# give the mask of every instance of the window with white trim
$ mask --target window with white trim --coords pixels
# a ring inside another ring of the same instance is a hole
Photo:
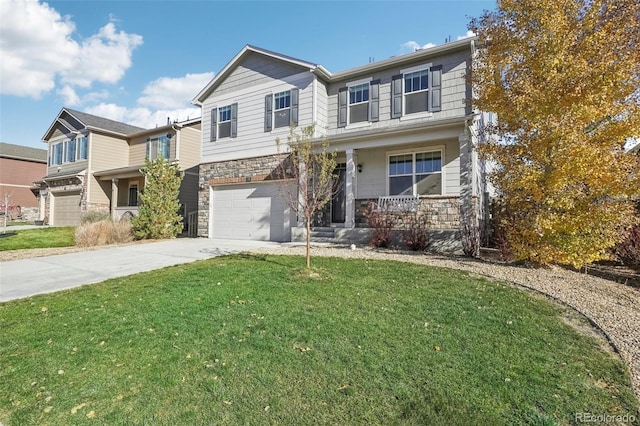
[[[219,113],[218,122],[218,138],[231,137],[231,105],[229,105],[218,108],[218,115]]]
[[[360,123],[375,122],[379,121],[379,115],[380,103],[379,94],[380,80],[374,80],[370,77],[347,83],[344,87],[339,88],[338,93],[338,127],[346,127],[351,124]]]
[[[82,136],[78,138],[76,138],[78,142],[77,155],[77,159],[80,160],[86,160],[88,156],[88,137],[86,136]]]
[[[369,82],[348,87],[349,95],[349,123],[365,122],[369,120]]]
[[[171,135],[167,134],[147,139],[146,146],[146,157],[150,160],[154,160],[157,158],[170,159],[170,145]]]
[[[291,101],[291,91],[288,90],[283,92],[275,93],[273,97],[274,101],[274,123],[273,128],[285,127],[290,127]]]
[[[75,139],[71,139],[65,142],[64,141],[65,161],[68,163],[75,162],[76,158],[76,141]]]
[[[392,83],[391,92],[392,99],[391,118],[398,118],[412,114],[427,113],[441,111],[441,93],[442,65],[432,66],[430,64],[425,64],[400,71],[402,73],[392,77]]]
[[[87,160],[88,138],[83,136],[51,144],[50,149],[49,166],[61,165],[63,164],[72,163],[79,160]]]
[[[389,180],[388,185],[389,191],[389,195],[411,195],[415,196],[424,195],[437,195],[442,194],[442,151],[437,151],[415,152],[411,153],[392,155],[388,156],[388,172]]]
[[[424,111],[428,111],[429,77],[429,69],[425,69],[414,72],[403,74],[404,86],[404,109],[406,114],[410,114]]]
[[[211,109],[210,141],[214,142],[219,139],[224,138],[237,138],[238,103],[231,103],[233,104]]]
[[[270,93],[265,96],[264,123],[264,132],[270,132],[275,128],[289,127],[298,125],[298,119],[299,89],[294,87],[288,90],[275,93]]]

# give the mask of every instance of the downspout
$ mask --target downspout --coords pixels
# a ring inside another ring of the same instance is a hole
[[[317,76],[313,73],[312,90],[312,123],[314,127],[313,138],[317,138]]]
[[[171,127],[175,132],[176,137],[175,156],[175,161],[177,162],[179,161],[180,143],[180,129],[175,127],[172,123]]]

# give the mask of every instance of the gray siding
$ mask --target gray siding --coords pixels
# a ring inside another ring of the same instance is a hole
[[[275,128],[270,132],[264,132],[265,96],[271,93],[275,93],[297,87],[299,91],[299,115],[298,128],[311,125],[313,120],[312,103],[313,86],[312,81],[312,75],[308,72],[293,75],[280,80],[270,80],[258,85],[248,83],[244,89],[220,96],[217,91],[204,101],[202,109],[202,163],[276,154],[277,153],[275,139],[279,138],[285,142],[289,131],[288,127]],[[238,103],[237,138],[219,138],[214,142],[210,142],[211,126],[211,109],[233,104]]]
[[[357,163],[363,165],[361,173],[357,173],[356,180],[356,199],[376,198],[382,195],[387,195],[387,181],[388,177],[387,164],[389,153],[406,150],[420,151],[444,147],[444,153],[443,172],[445,181],[443,195],[458,195],[460,191],[460,179],[459,146],[457,140],[448,140],[434,143],[415,144],[409,145],[357,150]]]
[[[240,64],[229,75],[214,91],[213,96],[219,96],[227,94],[253,86],[272,83],[285,78],[309,70],[302,67],[297,66],[258,54],[252,53]]]
[[[328,88],[328,110],[327,114],[328,128],[328,135],[347,133],[352,130],[348,126],[344,128],[337,128],[338,100],[338,90],[349,82],[370,77],[374,80],[380,79],[380,121],[366,125],[371,129],[396,127],[406,123],[426,122],[455,117],[462,117],[471,112],[466,100],[470,94],[466,81],[469,55],[469,51],[459,51],[443,56],[427,59],[423,59],[417,62],[354,77],[347,80],[331,83]],[[398,119],[391,119],[391,79],[393,75],[399,74],[401,70],[424,64],[442,65],[442,111],[434,112],[431,117],[425,117],[412,119],[411,115]],[[362,126],[359,122],[355,127],[362,131]]]
[[[320,80],[317,80],[316,97],[317,95],[316,104],[316,132],[320,135],[324,135],[328,133],[329,124],[328,121],[328,100],[327,87],[326,83]]]

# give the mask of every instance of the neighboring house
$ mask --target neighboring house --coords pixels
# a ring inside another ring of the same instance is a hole
[[[180,191],[183,218],[191,213],[194,218],[197,210],[198,166],[200,158],[200,119],[171,123],[152,129],[146,129],[65,108],[62,109],[43,137],[43,141],[48,143],[48,167],[46,176],[40,181],[44,197],[43,216],[50,224],[58,226],[74,226],[79,224],[83,214],[96,211],[110,213],[112,218],[117,219],[127,212],[137,214],[139,200],[138,193],[144,189],[144,178],[140,170],[144,166],[145,158],[163,157],[171,161],[177,161],[185,174]]]
[[[278,182],[273,180],[274,170],[282,159],[277,153],[275,139],[286,140],[291,125],[298,129],[315,123],[315,137],[328,137],[330,148],[338,153],[338,191],[322,218],[313,225],[326,227],[339,241],[364,240],[367,234],[364,210],[371,201],[393,206],[411,205],[428,215],[432,229],[455,231],[460,225],[460,206],[475,220],[482,219],[484,194],[483,165],[478,159],[475,147],[478,143],[478,125],[492,116],[471,110],[471,90],[467,83],[474,51],[475,37],[453,42],[334,73],[319,65],[248,45],[237,54],[192,101],[202,108],[202,161],[200,166],[199,221],[198,234],[205,237],[287,241],[303,236],[302,226],[278,194]]]
[[[46,173],[47,165],[47,150],[6,143],[0,143],[0,204],[4,212],[5,201],[10,206],[19,206],[23,216],[37,218],[39,188],[34,186],[33,182],[39,179]]]

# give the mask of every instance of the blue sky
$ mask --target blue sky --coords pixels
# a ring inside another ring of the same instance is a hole
[[[480,15],[484,9],[495,9],[496,1],[302,1],[100,1],[50,1],[0,0],[0,141],[39,148],[46,148],[41,138],[63,106],[145,127],[165,124],[167,118],[182,120],[200,116],[200,111],[189,102],[247,43],[321,65],[335,72],[411,51],[415,48],[441,44],[449,37],[453,40],[466,36],[469,17]]]

